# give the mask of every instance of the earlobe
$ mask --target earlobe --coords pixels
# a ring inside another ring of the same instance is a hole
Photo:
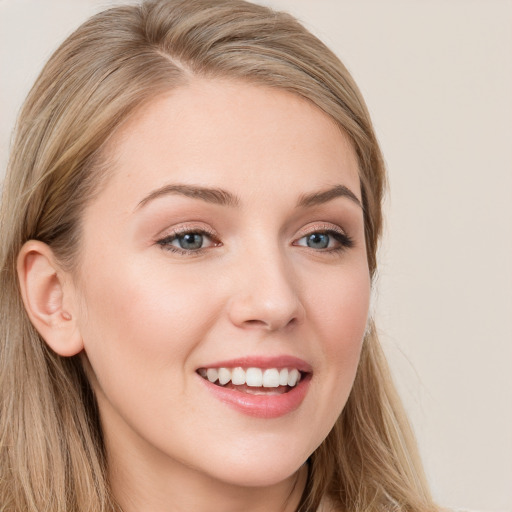
[[[83,348],[83,343],[77,324],[73,306],[72,287],[64,281],[65,273],[59,266],[50,247],[41,241],[30,240],[24,244],[18,256],[17,267],[22,297],[27,312],[31,322],[48,345],[57,353],[62,356],[71,356],[80,352]]]

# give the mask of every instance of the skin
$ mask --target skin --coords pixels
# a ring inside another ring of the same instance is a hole
[[[83,356],[98,402],[104,431],[113,492],[126,512],[212,511],[212,502],[221,511],[295,511],[305,483],[307,458],[327,435],[346,403],[355,375],[368,315],[370,281],[365,250],[363,213],[357,202],[343,195],[317,205],[296,208],[300,197],[342,185],[361,198],[356,156],[350,142],[326,114],[299,97],[287,92],[238,82],[193,79],[192,83],[146,105],[117,135],[110,150],[114,166],[105,186],[85,210],[78,276],[66,290],[80,337]],[[310,364],[313,370],[308,393],[298,409],[277,419],[254,418],[228,406],[209,394],[196,370],[217,361],[256,355],[295,355]],[[225,190],[237,198],[239,205],[221,205],[175,193],[150,195],[168,184],[184,184]],[[171,237],[176,229],[211,231],[201,251],[179,251],[179,240]],[[307,234],[336,230],[352,238],[353,247],[343,247],[331,234],[328,248],[308,247]]]

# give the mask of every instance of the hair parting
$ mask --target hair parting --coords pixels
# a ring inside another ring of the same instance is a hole
[[[197,77],[243,81],[296,93],[327,113],[349,137],[358,155],[368,263],[373,278],[377,267],[377,249],[382,227],[381,204],[386,181],[383,160],[365,103],[354,81],[339,59],[290,15],[239,0],[149,0],[139,5],[116,7],[98,14],[79,27],[50,58],[34,85],[19,116],[2,197],[0,224],[3,239],[0,248],[0,501],[1,512],[113,512],[119,510],[109,489],[107,466],[97,406],[79,356],[62,358],[49,349],[31,324],[23,306],[16,271],[16,258],[26,240],[33,239],[48,243],[64,266],[72,269],[79,257],[81,238],[80,219],[87,204],[100,191],[114,164],[108,156],[114,134],[149,101],[191,82]],[[429,512],[438,510],[432,501],[417,452],[416,444],[388,370],[374,326],[370,321],[352,394],[330,434],[310,457],[308,481],[299,508],[300,512],[315,512],[326,495],[336,510],[359,512]]]

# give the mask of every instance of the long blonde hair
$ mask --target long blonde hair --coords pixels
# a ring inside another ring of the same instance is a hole
[[[362,96],[345,67],[330,50],[289,15],[237,0],[153,0],[137,6],[116,7],[94,16],[69,37],[49,60],[30,93],[19,118],[4,187],[0,215],[2,242],[0,249],[0,510],[4,512],[111,512],[117,509],[109,490],[103,442],[96,403],[78,357],[62,358],[50,350],[30,323],[23,307],[16,272],[16,259],[23,243],[34,238],[49,244],[63,264],[72,269],[80,239],[80,220],[84,207],[101,188],[101,180],[108,174],[106,144],[119,127],[145,102],[188,81],[192,76],[233,78],[293,92],[305,98],[332,117],[351,139],[359,160],[368,262],[372,278],[376,270],[376,253],[382,225],[381,203],[386,177],[381,154]],[[337,509],[356,512],[388,510],[424,512],[435,510],[425,481],[415,443],[381,351],[373,324],[364,341],[359,367],[350,399],[329,435],[311,456],[309,477],[299,510],[313,512],[327,495]]]

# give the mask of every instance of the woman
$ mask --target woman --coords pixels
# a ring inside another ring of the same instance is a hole
[[[391,382],[368,310],[381,226],[381,201],[385,179],[382,159],[365,105],[354,82],[339,60],[290,16],[240,1],[156,1],[108,10],[85,23],[52,56],[32,90],[20,116],[2,199],[1,440],[0,502],[3,511],[89,511],[262,510],[291,511],[436,510],[428,492],[411,432]]]

